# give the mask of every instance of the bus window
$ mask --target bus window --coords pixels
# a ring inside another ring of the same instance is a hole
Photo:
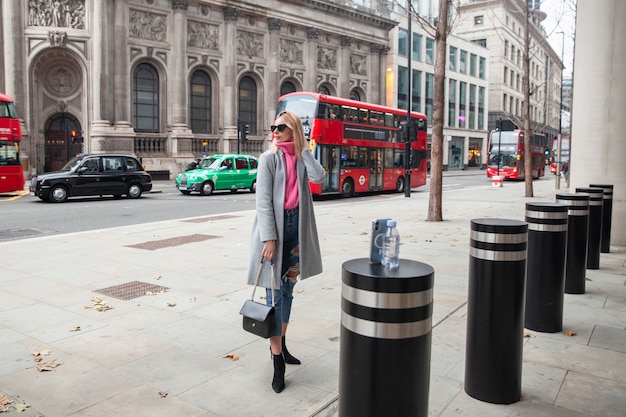
[[[350,108],[346,106],[342,106],[340,111],[341,119],[341,120],[345,121],[349,121],[350,117]]]
[[[329,108],[330,108],[329,113],[329,117],[331,120],[335,120],[339,118],[339,107],[336,105],[330,105]]]
[[[362,123],[368,123],[369,121],[369,111],[366,109],[359,109],[359,122]]]
[[[394,167],[404,167],[404,157],[405,153],[404,151],[396,150],[394,153]]]
[[[353,146],[351,147],[342,147],[341,151],[342,155],[341,161],[342,165],[341,168],[355,168],[357,165],[357,148]]]
[[[384,122],[385,126],[390,127],[394,127],[394,115],[389,113],[385,113],[384,118]]]
[[[368,168],[367,160],[367,156],[366,149],[364,148],[358,148],[357,168]]]
[[[388,148],[384,150],[384,168],[390,168],[394,166],[393,149]]]

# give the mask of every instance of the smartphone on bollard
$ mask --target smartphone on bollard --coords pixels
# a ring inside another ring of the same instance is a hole
[[[385,233],[387,228],[387,217],[382,219],[376,219],[372,220],[371,236],[370,251],[370,263],[380,263],[382,256],[382,237]]]

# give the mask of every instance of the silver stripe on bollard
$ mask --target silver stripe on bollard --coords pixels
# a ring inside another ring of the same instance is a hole
[[[402,309],[420,307],[430,304],[432,301],[432,289],[417,292],[405,293],[385,293],[365,290],[356,288],[342,283],[342,297],[347,300],[355,304],[367,307],[389,309]]]
[[[431,317],[417,322],[389,323],[377,322],[361,319],[351,316],[342,311],[341,321],[341,325],[352,332],[364,336],[379,339],[406,339],[418,337],[425,335],[431,331],[432,321]]]

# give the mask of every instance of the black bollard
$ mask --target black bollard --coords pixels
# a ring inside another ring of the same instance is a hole
[[[595,188],[603,188],[603,208],[602,221],[601,244],[601,253],[610,253],[610,240],[612,220],[612,212],[613,190],[614,186],[607,184],[590,184],[590,187]]]
[[[543,332],[558,332],[562,330],[563,314],[566,242],[567,242],[568,205],[553,203],[526,203],[525,220],[528,224],[528,240],[525,313],[525,327],[532,330]]]
[[[565,276],[565,293],[572,294],[585,294],[587,255],[588,227],[589,209],[589,194],[556,194],[556,203],[564,204],[568,206],[568,225]]]
[[[576,188],[576,192],[589,194],[589,208],[588,231],[587,254],[587,269],[600,269],[600,257],[601,241],[602,225],[603,203],[603,190],[600,188]]]
[[[432,292],[435,270],[427,264],[401,259],[397,269],[387,269],[379,263],[370,263],[368,258],[346,261],[342,267],[342,308],[340,342],[339,405],[339,417],[405,417],[428,417],[432,316]]]
[[[528,226],[525,222],[502,219],[473,219],[471,224],[467,327],[465,373],[465,390],[468,395],[479,400],[499,404],[509,404],[520,400],[521,392],[522,360],[524,315],[524,303]]]

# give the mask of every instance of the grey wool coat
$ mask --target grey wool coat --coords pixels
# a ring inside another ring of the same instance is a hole
[[[282,247],[284,231],[284,210],[286,175],[285,159],[280,148],[277,150],[268,150],[260,156],[258,165],[256,191],[256,215],[254,220],[251,238],[249,267],[247,284],[254,285],[261,259],[261,253],[265,241],[276,240],[276,248],[274,258],[275,268],[271,268],[266,260],[258,285],[265,288],[271,288],[270,276],[273,269],[274,289],[280,288],[282,257]],[[299,221],[300,277],[304,279],[322,272],[322,262],[312,198],[308,182],[321,183],[325,177],[325,170],[315,159],[310,150],[306,149],[302,153],[303,160],[296,159],[297,180],[299,195]]]

